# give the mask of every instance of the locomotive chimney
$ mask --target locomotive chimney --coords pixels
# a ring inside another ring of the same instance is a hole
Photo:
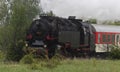
[[[68,19],[71,20],[76,20],[82,22],[84,20],[80,19],[76,19],[76,16],[69,16]]]
[[[76,16],[69,16],[68,19],[76,19]]]

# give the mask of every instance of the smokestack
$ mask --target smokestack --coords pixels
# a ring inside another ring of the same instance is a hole
[[[76,19],[76,16],[69,16],[68,19]]]

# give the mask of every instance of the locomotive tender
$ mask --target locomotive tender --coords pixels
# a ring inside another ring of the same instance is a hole
[[[75,18],[71,16],[67,19],[67,18],[56,17],[52,16],[41,16],[40,19],[37,19],[33,21],[27,33],[26,39],[28,47],[35,49],[35,48],[42,49],[40,48],[45,49],[48,54],[49,57],[51,57],[55,54],[55,50],[58,48],[60,48],[63,54],[67,52],[68,53],[69,53],[72,55],[91,54],[90,55],[94,53],[102,53],[109,52],[110,50],[110,46],[114,44],[119,46],[120,44],[120,28],[119,26],[107,25],[91,24],[87,22],[83,22],[83,21],[79,19],[75,19]]]

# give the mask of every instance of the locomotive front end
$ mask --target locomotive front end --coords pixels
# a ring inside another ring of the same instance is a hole
[[[49,26],[44,26],[47,24],[45,23],[40,19],[37,20],[33,21],[28,31],[27,32],[26,39],[26,43],[27,51],[31,53],[35,53],[37,55],[41,56],[45,56],[47,53],[47,47],[46,49],[47,46],[45,41],[46,39],[47,33],[49,28],[46,28]]]

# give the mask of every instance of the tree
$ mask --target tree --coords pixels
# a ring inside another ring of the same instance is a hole
[[[46,15],[49,16],[54,16],[56,15],[52,12],[54,11],[49,11],[51,12],[47,12]]]
[[[3,24],[5,20],[7,12],[8,12],[7,9],[7,5],[5,0],[0,0],[0,24]]]
[[[0,34],[3,34],[1,35],[0,36],[0,44],[3,50],[6,51],[6,58],[9,60],[13,60],[17,61],[21,59],[23,55],[23,53],[22,49],[24,46],[25,37],[27,28],[29,28],[29,26],[31,23],[34,17],[40,13],[41,11],[39,7],[40,0],[8,0],[9,5],[10,3],[9,7],[10,6],[8,10],[10,11],[8,20],[8,24],[7,24],[1,28],[2,30],[1,32],[0,30]]]
[[[114,23],[112,24],[116,25],[120,25],[120,21],[118,20],[119,21],[114,21]]]
[[[114,23],[114,22],[110,20],[109,20],[102,21],[102,24],[109,25],[113,25]]]
[[[6,43],[3,44],[4,41],[5,43],[5,41],[2,37],[4,33],[5,30],[3,24],[5,24],[6,16],[8,12],[7,7],[6,0],[0,0],[0,49],[0,51],[2,47],[1,46],[4,46],[5,49]]]
[[[93,24],[97,24],[97,20],[92,18],[88,20],[88,22]]]
[[[52,12],[54,11],[50,11],[46,12],[43,12],[39,15],[42,16],[54,16],[56,15]]]
[[[120,21],[118,20],[113,21],[111,20],[106,20],[105,22],[104,20],[102,24],[113,25],[120,25]]]

